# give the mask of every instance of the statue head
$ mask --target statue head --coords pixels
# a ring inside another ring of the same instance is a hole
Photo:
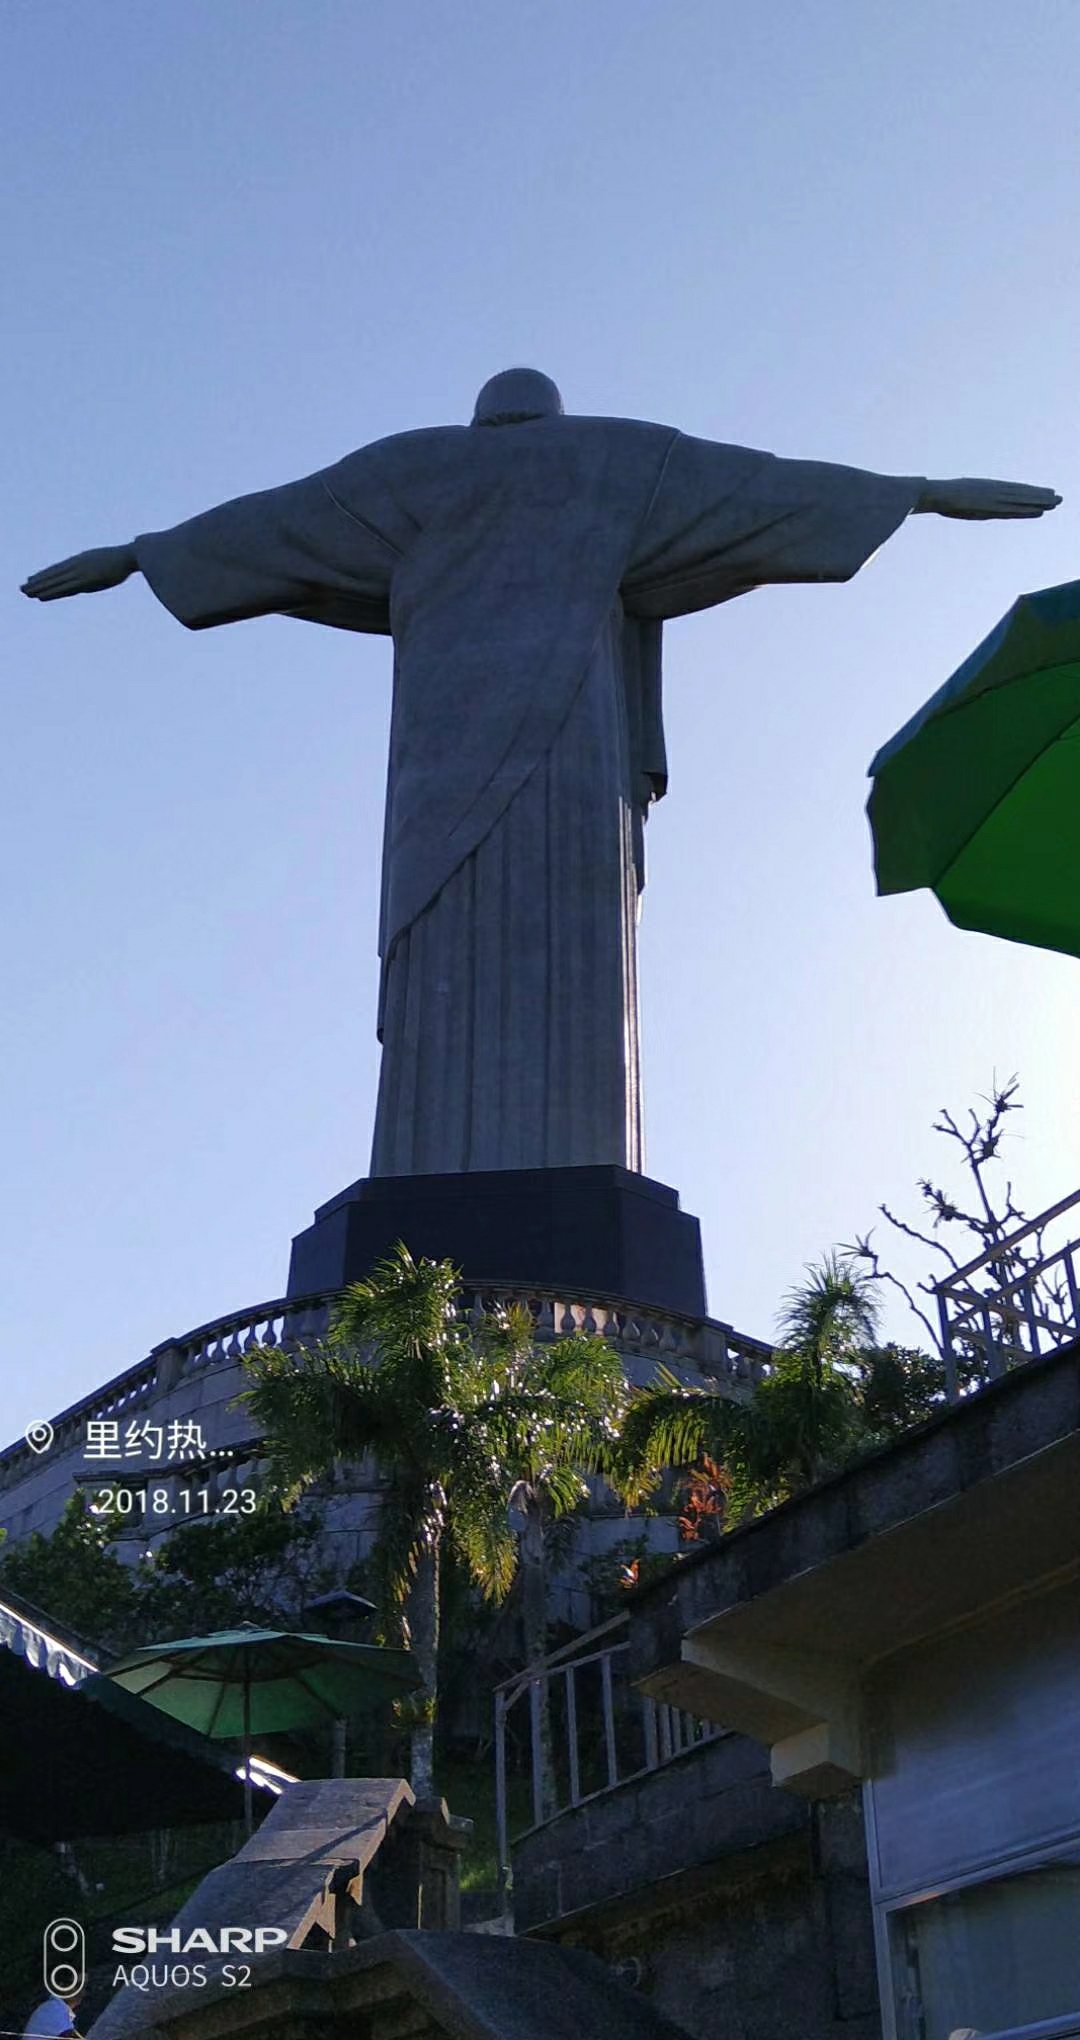
[[[484,384],[477,398],[472,423],[477,426],[519,423],[538,418],[563,415],[564,409],[560,392],[552,380],[538,371],[527,368],[513,368],[495,375]]]

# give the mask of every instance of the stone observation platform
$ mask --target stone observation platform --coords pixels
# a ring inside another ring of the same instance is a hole
[[[102,1486],[167,1489],[171,1514],[132,1515],[130,1537],[143,1549],[190,1518],[181,1491],[207,1489],[211,1498],[258,1480],[260,1445],[249,1416],[234,1403],[247,1382],[242,1363],[244,1353],[260,1345],[295,1351],[324,1334],[339,1287],[309,1294],[288,1296],[236,1311],[158,1345],[147,1356],[53,1418],[54,1441],[48,1453],[39,1456],[21,1439],[0,1453],[0,1524],[14,1540],[53,1529],[75,1487],[91,1494]],[[578,1332],[605,1337],[622,1357],[629,1380],[645,1383],[661,1362],[689,1381],[705,1382],[740,1400],[747,1397],[769,1358],[771,1348],[718,1320],[652,1307],[599,1291],[504,1282],[463,1290],[460,1310],[467,1316],[515,1303],[529,1307],[540,1343]],[[333,1498],[325,1516],[328,1539],[341,1538],[339,1555],[345,1572],[361,1553],[359,1542],[374,1505],[374,1487]],[[172,1425],[195,1428],[206,1449],[187,1448],[181,1460],[165,1457]],[[146,1448],[161,1432],[162,1457],[150,1457]],[[119,1457],[95,1456],[102,1442],[114,1445]]]

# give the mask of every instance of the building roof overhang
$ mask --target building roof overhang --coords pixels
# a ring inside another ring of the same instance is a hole
[[[867,1772],[861,1724],[863,1687],[870,1671],[889,1656],[1080,1569],[1080,1345],[1018,1370],[805,1494],[760,1518],[636,1596],[631,1606],[630,1671],[641,1691],[771,1745],[774,1781],[816,1797],[847,1789]]]

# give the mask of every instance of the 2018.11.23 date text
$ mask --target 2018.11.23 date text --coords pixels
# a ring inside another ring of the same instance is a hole
[[[126,1517],[135,1514],[192,1519],[202,1516],[246,1516],[255,1513],[259,1501],[254,1488],[224,1488],[216,1494],[207,1486],[196,1488],[180,1486],[174,1494],[167,1486],[101,1486],[88,1505],[90,1514]]]

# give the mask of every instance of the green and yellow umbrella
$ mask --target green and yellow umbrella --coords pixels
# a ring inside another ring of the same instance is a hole
[[[1080,956],[1080,581],[1022,596],[994,630],[910,722],[877,754],[869,771],[874,783],[869,803],[879,895],[929,887],[957,926]]]

